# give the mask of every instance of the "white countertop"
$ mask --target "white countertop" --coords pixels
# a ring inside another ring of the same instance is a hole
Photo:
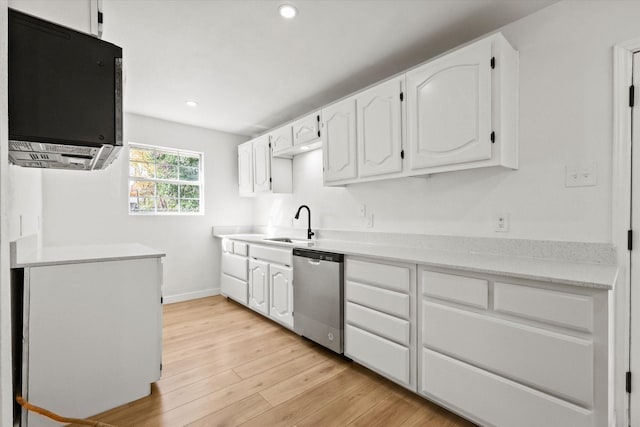
[[[12,247],[11,268],[19,268],[40,266],[109,261],[157,257],[162,257],[167,254],[138,243],[118,244],[92,245],[60,246],[54,246],[38,248],[31,245],[17,245],[12,241]]]
[[[262,240],[269,236],[257,234],[232,234],[219,237],[249,242],[283,247],[300,248],[385,259],[418,264],[434,267],[451,268],[470,272],[494,274],[546,282],[610,290],[614,288],[618,273],[617,265],[574,262],[532,257],[500,255],[495,254],[420,248],[324,239],[315,240],[312,246],[300,245]]]

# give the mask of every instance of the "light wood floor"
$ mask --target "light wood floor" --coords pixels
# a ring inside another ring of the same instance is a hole
[[[117,426],[271,426],[428,426],[439,427],[468,426],[472,424],[365,369],[354,363],[345,360],[230,300],[219,296],[164,306],[163,378],[154,385],[150,396],[99,415],[93,418]]]

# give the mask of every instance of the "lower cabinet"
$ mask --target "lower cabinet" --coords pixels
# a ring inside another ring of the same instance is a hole
[[[292,281],[293,275],[293,271],[291,267],[271,264],[269,271],[269,316],[274,320],[286,326],[293,330],[293,285]]]
[[[267,262],[254,259],[249,260],[249,282],[248,305],[255,310],[265,315],[269,315],[269,265]]]
[[[416,374],[415,287],[415,279],[416,265],[383,262],[347,257],[345,268],[345,355],[401,385],[416,392]]]
[[[293,287],[292,250],[263,245],[252,245],[242,242],[223,239],[222,244],[223,253],[222,258],[221,293],[245,305],[290,329],[293,329]]]
[[[607,357],[608,335],[608,292],[567,286],[549,286],[542,283],[504,278],[470,277],[454,272],[420,270],[418,389],[419,393],[483,425],[510,426],[602,426],[608,424],[608,361]]]

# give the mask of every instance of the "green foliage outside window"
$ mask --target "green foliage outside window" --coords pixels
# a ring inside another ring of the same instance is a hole
[[[129,153],[129,213],[201,213],[202,205],[202,155],[198,153],[180,152],[182,151],[146,146],[139,146],[131,143]]]

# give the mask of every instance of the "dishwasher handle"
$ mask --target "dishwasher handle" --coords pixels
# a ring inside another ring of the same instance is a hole
[[[321,260],[318,260],[309,258],[308,260],[307,258],[307,262],[312,265],[316,266],[321,264]]]

